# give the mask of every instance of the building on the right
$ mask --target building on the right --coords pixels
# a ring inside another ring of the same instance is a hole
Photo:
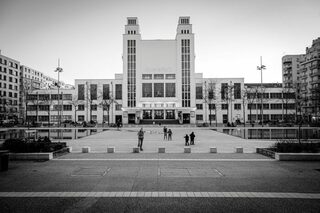
[[[310,122],[314,122],[319,123],[320,117],[320,37],[319,37],[313,41],[311,46],[306,48],[305,54],[301,55],[287,55],[282,58],[282,65],[283,87],[286,88],[291,88],[295,90],[296,96],[297,113],[306,118]]]

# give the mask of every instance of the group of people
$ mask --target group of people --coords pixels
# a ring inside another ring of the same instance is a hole
[[[195,137],[196,137],[193,131],[190,135],[187,134],[184,136],[185,140],[185,146],[194,145]],[[142,145],[143,147],[144,133],[143,128],[142,128],[138,131],[137,136],[138,134],[138,146],[140,149],[140,151],[143,151]],[[163,129],[164,136],[164,140],[172,140],[172,130],[165,127]],[[190,138],[190,142],[189,144],[189,140]]]
[[[164,140],[168,139],[166,140],[169,140],[167,141],[172,140],[172,134],[173,134],[171,129],[168,130],[164,125],[163,131],[164,135]]]
[[[184,136],[185,140],[185,146],[194,145],[194,143],[195,135],[193,131],[190,135],[187,134]],[[190,139],[190,145],[189,142],[189,137]]]

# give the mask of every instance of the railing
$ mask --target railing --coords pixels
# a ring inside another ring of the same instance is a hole
[[[218,127],[216,128],[210,128],[213,130],[220,132],[237,137],[248,139],[264,139],[268,140],[285,139],[297,139],[299,138],[303,140],[316,139],[320,139],[320,128],[318,127],[300,127],[302,128],[296,127]]]

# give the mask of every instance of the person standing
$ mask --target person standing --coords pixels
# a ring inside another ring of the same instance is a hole
[[[141,128],[138,133],[138,147],[140,147],[140,150],[143,151],[142,146],[143,145],[144,133],[143,128]]]
[[[172,138],[172,130],[170,128],[168,131],[168,140],[170,140],[171,142]]]
[[[163,129],[164,136],[164,140],[167,139],[168,139],[167,134],[167,129],[165,125]]]
[[[194,145],[194,141],[195,135],[193,131],[190,135],[190,145]]]
[[[189,137],[187,133],[184,137],[185,139],[185,146],[189,146]]]

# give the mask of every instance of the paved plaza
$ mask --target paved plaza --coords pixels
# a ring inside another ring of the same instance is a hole
[[[182,153],[184,146],[184,136],[191,133],[192,131],[196,134],[195,145],[191,147],[193,153],[208,153],[210,147],[217,147],[219,153],[231,153],[235,152],[235,147],[243,147],[245,153],[254,153],[256,147],[268,147],[274,143],[275,141],[248,139],[244,139],[237,137],[231,136],[206,128],[201,128],[191,127],[187,128],[175,127],[171,128],[173,132],[172,141],[163,140],[163,127],[144,127],[145,135],[143,148],[145,153],[154,153],[158,151],[158,147],[166,147],[166,153]],[[82,147],[89,146],[93,152],[106,152],[107,146],[114,146],[117,152],[124,153],[128,153],[132,152],[132,147],[137,146],[138,139],[137,134],[140,128],[123,128],[119,130],[115,129],[111,129],[86,137],[75,140],[68,141],[67,144],[72,147],[73,152],[80,152]]]
[[[281,162],[256,154],[167,154],[147,153],[134,154],[78,153],[71,153],[49,161],[40,162],[26,161],[10,161],[9,170],[0,174],[0,202],[1,212],[317,212],[320,208],[320,175],[318,162]]]
[[[9,171],[0,172],[0,212],[176,212],[288,212],[292,213],[309,212],[317,212],[320,208],[320,162],[282,162],[254,153],[255,147],[265,147],[271,145],[275,141],[246,140],[207,129],[198,128],[194,129],[196,136],[196,145],[192,146],[192,154],[183,153],[184,142],[183,137],[186,133],[191,134],[192,128],[172,128],[174,133],[172,141],[163,141],[162,127],[146,128],[144,151],[140,153],[132,153],[132,147],[137,145],[137,128],[110,129],[87,137],[66,142],[73,147],[73,152],[61,156],[49,161],[9,161]],[[116,153],[106,153],[106,146],[116,146]],[[81,153],[82,146],[90,146],[93,152],[89,153]],[[243,146],[245,153],[234,153],[234,147]],[[167,153],[157,153],[158,146],[163,146],[167,147]],[[219,154],[208,153],[211,146],[217,147]]]

